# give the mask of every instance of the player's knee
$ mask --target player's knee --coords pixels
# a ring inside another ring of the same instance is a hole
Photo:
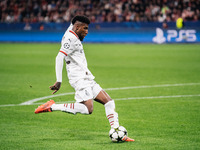
[[[89,114],[92,114],[93,110],[93,106],[91,107],[89,107],[88,110]]]
[[[84,101],[83,104],[87,107],[88,113],[88,114],[92,114],[93,110],[93,101],[91,100],[87,100],[89,101]]]

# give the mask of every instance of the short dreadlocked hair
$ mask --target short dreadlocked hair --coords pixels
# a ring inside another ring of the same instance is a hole
[[[88,17],[81,15],[82,16],[77,15],[79,16],[75,16],[72,20],[72,24],[74,25],[76,21],[79,21],[83,23],[90,24],[90,19],[89,21]]]

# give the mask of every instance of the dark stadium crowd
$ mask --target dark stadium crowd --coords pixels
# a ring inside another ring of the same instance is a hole
[[[31,23],[40,22],[68,22],[76,15],[85,15],[89,17],[92,22],[98,22],[96,23],[105,22],[158,22],[163,22],[176,21],[177,18],[182,17],[184,21],[200,21],[200,0],[0,0],[0,22],[2,23],[7,22],[5,23],[27,22]]]

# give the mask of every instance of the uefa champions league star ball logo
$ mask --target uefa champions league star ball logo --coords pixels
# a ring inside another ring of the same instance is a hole
[[[70,47],[69,43],[65,43],[64,46],[65,49],[68,49]]]

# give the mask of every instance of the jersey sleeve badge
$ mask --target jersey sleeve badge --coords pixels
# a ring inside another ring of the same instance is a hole
[[[69,49],[70,45],[69,43],[64,43],[63,47],[66,49]]]

